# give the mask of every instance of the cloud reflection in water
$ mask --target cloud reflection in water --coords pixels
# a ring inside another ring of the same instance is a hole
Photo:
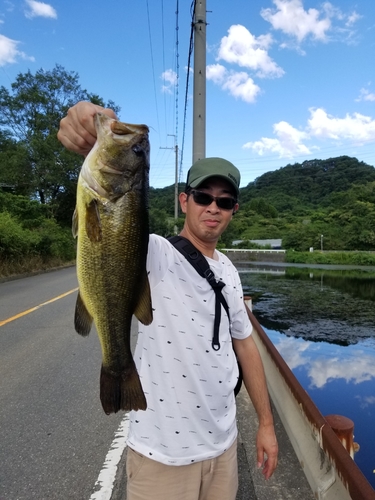
[[[342,379],[349,383],[359,384],[375,378],[375,351],[371,351],[370,345],[365,351],[362,345],[343,347],[324,344],[318,344],[301,339],[289,337],[285,338],[274,339],[275,346],[290,368],[294,370],[299,367],[304,367],[310,382],[310,387],[322,388],[329,382],[335,379]]]

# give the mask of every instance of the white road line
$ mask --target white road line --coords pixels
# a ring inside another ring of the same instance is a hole
[[[101,471],[95,484],[95,488],[99,488],[91,495],[90,500],[110,500],[116,476],[118,465],[126,446],[126,442],[129,428],[129,415],[127,412],[120,424],[110,448],[108,452]]]

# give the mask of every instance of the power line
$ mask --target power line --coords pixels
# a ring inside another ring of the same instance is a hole
[[[162,45],[163,67],[163,85],[165,88],[165,73],[166,69],[165,58],[165,39],[164,18],[164,2],[165,1],[161,0],[161,13],[162,41]],[[164,91],[164,112],[165,130],[167,130],[167,122],[166,101],[166,94]]]
[[[178,112],[179,90],[179,0],[177,0],[176,5],[176,75],[175,98],[175,138],[176,144],[178,141],[178,122],[179,116]]]
[[[152,71],[154,88],[154,92],[156,111],[158,127],[159,132],[160,130],[159,116],[157,100],[156,83],[155,75],[154,60],[152,45],[151,28],[150,20],[149,5],[148,0],[146,0],[147,11],[148,25],[149,36],[150,48],[151,57]]]
[[[184,147],[186,127],[186,121],[187,109],[188,95],[190,72],[190,65],[191,57],[193,50],[193,44],[194,24],[193,19],[194,21],[194,15],[196,3],[196,0],[193,0],[191,4],[191,28],[189,48],[187,68],[186,87],[185,94],[184,109],[183,130],[182,141],[180,162],[179,175],[179,182],[181,182]]]

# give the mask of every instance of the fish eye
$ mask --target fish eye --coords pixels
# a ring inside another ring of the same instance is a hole
[[[133,152],[138,156],[142,156],[144,153],[144,151],[142,147],[138,145],[134,145],[132,148]]]

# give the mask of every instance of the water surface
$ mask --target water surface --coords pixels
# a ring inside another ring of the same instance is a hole
[[[361,447],[354,457],[356,462],[374,489],[375,486],[375,270],[318,269],[296,267],[252,266],[239,267],[245,293],[253,298],[253,312],[284,359],[323,415],[334,414],[343,415],[353,420],[355,440]]]

